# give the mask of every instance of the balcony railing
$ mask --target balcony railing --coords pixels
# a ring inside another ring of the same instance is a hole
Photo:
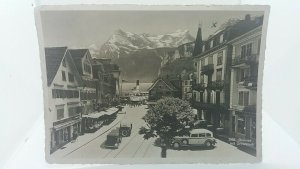
[[[243,86],[251,88],[256,88],[257,86],[257,76],[246,76],[248,77],[243,77],[242,80],[243,83],[242,84]]]
[[[206,88],[205,83],[193,83],[192,85],[192,89],[197,91],[201,91],[205,90],[205,86]]]
[[[214,64],[207,64],[209,65],[205,65],[201,67],[201,73],[204,74],[209,74],[214,72]]]
[[[256,111],[256,105],[249,105],[244,107],[244,112],[249,113],[255,113]]]
[[[256,105],[250,105],[246,106],[242,109],[244,110],[240,110],[236,112],[238,115],[254,116],[256,115]]]
[[[254,63],[256,62],[256,58],[257,54],[251,54],[253,55],[242,57],[241,56],[241,55],[235,57],[232,61],[232,66],[236,66],[242,64],[249,64]]]
[[[203,103],[195,101],[193,101],[192,104],[193,107],[196,108],[204,110],[215,111],[226,111],[228,110],[228,106],[225,105],[227,104],[221,103],[220,104],[214,103]]]
[[[207,88],[213,90],[222,90],[223,89],[225,84],[224,80],[216,80],[218,81],[213,81],[208,83]]]

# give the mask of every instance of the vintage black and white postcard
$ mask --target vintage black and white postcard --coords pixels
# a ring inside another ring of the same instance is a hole
[[[36,9],[36,22],[39,37],[45,108],[45,155],[48,163],[113,163],[120,164],[155,163],[248,163],[261,161],[261,101],[262,77],[267,23],[269,11],[269,6],[160,6],[116,5],[81,5],[76,6],[43,6]]]

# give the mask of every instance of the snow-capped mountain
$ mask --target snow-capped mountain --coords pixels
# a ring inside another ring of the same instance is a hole
[[[164,48],[166,47],[171,48],[175,48],[183,44],[194,41],[195,39],[190,35],[189,31],[185,30],[184,31],[180,30],[177,30],[176,32],[163,35],[159,35],[141,34],[135,34],[130,32],[126,32],[118,28],[106,43],[104,43],[100,49],[100,56],[103,57],[114,58],[118,58],[122,55],[130,54],[131,53],[141,49],[149,49]]]
[[[179,58],[186,57],[190,57],[192,53],[194,46],[194,39],[187,30],[179,30],[175,32],[162,35],[153,35],[144,33],[142,34],[137,34],[129,32],[124,31],[119,29],[114,32],[110,37],[108,41],[106,42],[100,47],[96,45],[91,45],[89,48],[90,52],[93,57],[111,58],[114,63],[118,64],[121,70],[123,78],[129,81],[135,81],[138,79],[143,82],[150,82],[156,78],[159,74],[161,68],[165,65],[174,61]]]

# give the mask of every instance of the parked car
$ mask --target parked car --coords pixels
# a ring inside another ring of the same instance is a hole
[[[119,131],[122,137],[127,137],[131,135],[132,125],[132,123],[120,123],[120,126]]]
[[[206,129],[194,129],[192,130],[191,130],[189,135],[187,136],[175,137],[172,142],[172,144],[173,148],[177,149],[184,146],[204,146],[208,148],[212,148],[216,143],[216,141],[213,136],[213,133],[210,131]]]
[[[121,143],[122,137],[120,134],[119,130],[117,129],[115,129],[111,131],[107,136],[107,138],[105,142],[105,147],[110,148],[118,148],[120,143]]]

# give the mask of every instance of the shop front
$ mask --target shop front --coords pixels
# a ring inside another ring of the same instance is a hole
[[[240,112],[238,111],[234,113],[236,114],[235,118],[236,119],[235,122],[236,126],[235,127],[236,130],[235,135],[237,142],[237,146],[241,147],[245,147],[253,149],[256,149],[256,116],[254,112]]]
[[[62,147],[66,144],[75,139],[74,136],[79,136],[77,135],[81,133],[81,120],[80,116],[76,116],[54,122],[53,124],[53,128],[51,130],[51,153]]]

